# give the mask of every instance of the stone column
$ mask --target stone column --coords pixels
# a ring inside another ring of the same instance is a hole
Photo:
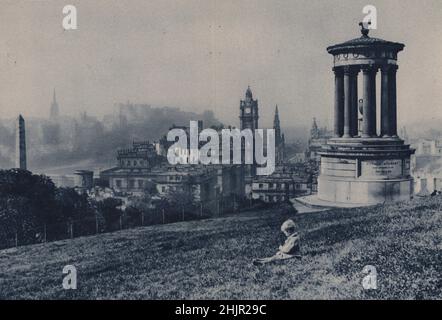
[[[351,96],[350,117],[350,134],[353,138],[354,137],[358,135],[358,77],[359,69],[354,68],[351,73],[350,75],[351,89]]]
[[[391,133],[390,122],[390,115],[389,104],[390,106],[389,99],[389,81],[390,65],[385,65],[381,67],[381,125],[381,137],[389,137]]]
[[[342,68],[335,67],[333,70],[335,73],[335,92],[334,115],[334,137],[340,137],[343,135],[344,127],[344,74]]]
[[[375,116],[375,110],[373,113],[373,104],[373,99],[376,95],[373,95],[373,83],[375,79],[373,76],[373,66],[369,65],[362,67],[363,73],[363,124],[362,137],[372,137],[374,134],[373,130],[376,126],[376,121],[374,124],[372,123]]]
[[[16,162],[16,168],[24,170],[27,170],[26,147],[25,119],[20,114],[16,121],[16,133],[15,131],[16,139],[16,148],[15,152]]]
[[[351,69],[349,66],[345,66],[344,69],[344,124],[343,137],[346,138],[350,138],[351,136],[351,81]]]
[[[395,66],[392,65],[390,69],[389,78],[389,109],[390,113],[389,117],[390,123],[390,135],[393,137],[397,137],[397,100],[396,75],[398,67],[399,66],[393,65]]]
[[[371,88],[372,92],[371,94],[372,98],[371,103],[371,111],[372,109],[371,116],[372,118],[370,123],[372,127],[371,128],[370,133],[371,131],[371,136],[377,136],[377,109],[376,88],[376,79],[378,70],[378,66],[373,66],[371,72],[372,70],[371,77]]]

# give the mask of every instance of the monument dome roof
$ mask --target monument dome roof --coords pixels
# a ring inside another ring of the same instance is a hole
[[[333,45],[327,48],[327,51],[331,54],[337,54],[341,53],[358,51],[366,49],[375,48],[380,48],[390,50],[396,53],[404,49],[405,45],[401,43],[393,42],[378,38],[368,37],[369,29],[365,29],[362,25],[362,31],[361,29],[362,36],[339,44]]]

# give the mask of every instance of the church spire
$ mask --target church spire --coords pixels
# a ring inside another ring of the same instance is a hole
[[[275,110],[273,126],[273,128],[275,132],[275,147],[276,163],[280,164],[284,162],[285,154],[285,141],[284,134],[282,134],[280,124],[278,105],[276,105]]]
[[[274,129],[280,130],[280,123],[279,116],[278,105],[276,105],[274,117]]]
[[[59,108],[58,104],[56,100],[56,92],[54,87],[53,94],[53,99],[50,110],[50,118],[57,118],[59,115]]]
[[[313,120],[312,127],[310,131],[311,137],[312,139],[316,139],[319,138],[319,128],[316,121],[316,119],[314,116]]]
[[[276,144],[279,144],[281,141],[281,132],[279,114],[278,107],[276,104],[275,111],[273,125],[273,129],[275,130],[275,134]]]

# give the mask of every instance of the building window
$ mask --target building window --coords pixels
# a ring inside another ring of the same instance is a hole
[[[129,186],[129,188],[134,188],[135,186],[135,180],[129,180],[128,184]]]
[[[138,180],[138,184],[139,188],[143,188],[144,185],[144,181],[142,180]]]
[[[161,189],[162,192],[166,192],[166,187],[164,186],[162,186]]]
[[[262,189],[263,188],[263,184],[261,182],[259,185],[259,189]]]
[[[121,188],[122,184],[122,181],[120,180],[115,180],[115,183],[117,188]]]

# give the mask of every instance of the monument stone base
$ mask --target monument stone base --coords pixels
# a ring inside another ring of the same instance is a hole
[[[338,206],[342,203],[362,205],[372,205],[382,203],[410,200],[413,194],[413,179],[410,175],[410,155],[415,151],[398,138],[337,138],[329,140],[320,152],[321,158],[321,171],[318,180],[318,199],[330,203],[334,203]]]

